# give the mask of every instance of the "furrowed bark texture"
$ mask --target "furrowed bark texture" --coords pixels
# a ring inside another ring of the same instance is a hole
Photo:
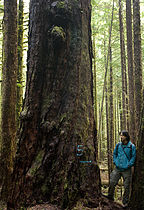
[[[137,154],[137,158],[136,162],[135,171],[133,179],[132,193],[130,203],[131,208],[134,210],[140,209],[144,209],[144,198],[143,200],[144,194],[144,178],[143,180],[144,172],[144,163],[143,165],[144,159],[144,125],[144,102],[142,106],[143,107],[142,111],[142,115],[140,123],[140,129],[138,145]],[[144,96],[144,90],[143,92],[143,98]]]
[[[11,0],[13,1],[4,1],[4,51],[3,70],[2,93],[2,124],[1,122],[2,128],[2,140],[1,163],[1,167],[2,185],[2,197],[3,199],[7,199],[10,183],[10,174],[12,173],[13,167],[13,161],[15,154],[15,150],[16,144],[15,140],[16,130],[16,104],[16,83],[17,61],[17,1],[15,0]]]
[[[135,99],[136,117],[135,115],[136,121],[136,137],[137,139],[140,129],[140,121],[141,117],[142,101],[142,60],[141,41],[141,36],[140,19],[140,1],[138,0],[133,0],[133,22],[134,40],[134,58],[135,76]]]
[[[135,111],[134,94],[134,69],[133,54],[133,50],[132,39],[132,22],[131,5],[131,0],[127,0],[126,3],[126,17],[127,35],[127,47],[128,65],[128,70],[129,88],[129,107],[130,113],[129,117],[130,131],[131,140],[136,143],[135,132]]]
[[[126,84],[126,66],[125,49],[124,34],[123,21],[122,8],[122,4],[121,0],[119,0],[119,19],[120,35],[120,40],[121,56],[121,67],[122,83],[122,105],[123,109],[122,114],[122,127],[123,131],[125,129],[126,131],[127,127],[127,120],[126,113],[127,109],[126,104],[127,103],[126,100],[127,91],[125,90],[127,89]]]
[[[17,80],[17,125],[19,128],[19,123],[20,119],[19,121],[20,112],[22,111],[23,95],[23,80],[22,82],[23,78],[23,37],[24,31],[23,27],[24,11],[24,4],[23,0],[19,0],[19,8],[18,13],[19,11],[18,18],[18,63]]]
[[[21,127],[18,148],[13,176],[13,181],[11,193],[8,204],[9,209],[27,205],[33,202],[41,202],[48,201],[60,205],[62,209],[69,208],[81,197],[85,197],[88,201],[88,203],[93,201],[95,206],[99,205],[97,199],[100,193],[100,186],[99,169],[97,165],[94,161],[95,153],[95,146],[94,135],[95,131],[93,109],[91,56],[90,5],[87,0],[59,1],[35,0],[31,0],[30,9],[29,43],[27,80],[26,93],[23,110],[21,116]],[[79,162],[82,161],[93,161],[92,163],[88,162]]]

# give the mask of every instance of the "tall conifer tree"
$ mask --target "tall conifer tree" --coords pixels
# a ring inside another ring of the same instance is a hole
[[[17,80],[17,125],[19,125],[19,119],[20,113],[22,109],[23,95],[23,40],[24,32],[23,28],[24,12],[24,4],[23,0],[19,0],[19,4],[18,17],[18,63]]]
[[[133,0],[133,22],[134,40],[134,62],[135,86],[135,97],[136,115],[136,137],[137,139],[140,128],[141,111],[142,105],[142,60],[141,41],[141,34],[140,17],[140,4],[139,0]]]
[[[134,75],[133,58],[133,44],[132,27],[132,22],[131,5],[131,0],[127,0],[126,3],[126,18],[127,36],[127,47],[128,65],[128,70],[129,88],[129,111],[130,109],[129,118],[130,132],[131,140],[134,141],[136,140],[135,133],[135,114],[134,91]]]
[[[3,71],[2,92],[2,141],[1,164],[1,171],[3,179],[2,184],[2,195],[3,199],[6,199],[9,191],[10,183],[10,176],[12,172],[13,168],[13,159],[14,159],[16,143],[15,144],[16,138],[15,140],[16,132],[16,89],[17,67],[17,0],[13,0],[9,1],[5,0],[4,3],[4,48],[3,53],[4,51]]]

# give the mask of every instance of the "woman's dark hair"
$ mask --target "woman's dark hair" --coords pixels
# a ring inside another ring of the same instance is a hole
[[[124,130],[123,130],[119,133],[121,134],[127,138],[127,141],[130,141],[130,137],[128,131]]]

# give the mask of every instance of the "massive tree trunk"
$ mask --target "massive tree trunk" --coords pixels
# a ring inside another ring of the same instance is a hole
[[[29,40],[28,63],[26,94],[23,109],[21,116],[21,124],[18,148],[12,180],[13,182],[8,204],[8,209],[13,208],[18,209],[21,205],[25,206],[34,201],[39,202],[49,201],[60,205],[62,209],[71,207],[79,198],[84,197],[89,201],[93,199],[97,207],[98,203],[96,200],[100,193],[100,184],[99,169],[95,161],[95,147],[96,143],[94,137],[95,131],[93,109],[93,99],[91,45],[91,33],[90,24],[91,18],[90,1],[84,0],[74,1],[56,1],[52,3],[46,0],[31,0],[30,7]]]
[[[134,141],[135,141],[135,117],[134,94],[134,78],[133,61],[133,53],[132,36],[132,25],[131,4],[131,0],[127,0],[126,3],[126,16],[127,34],[127,46],[128,64],[128,69],[129,87],[129,106],[130,114],[129,118],[130,132],[131,140]]]
[[[10,175],[13,169],[13,161],[15,153],[15,148],[16,142],[15,144],[16,126],[16,84],[17,62],[17,1],[15,0],[7,1],[5,0],[4,3],[4,49],[3,54],[4,52],[3,69],[2,94],[2,140],[1,163],[1,174],[3,179],[2,184],[2,195],[3,199],[6,199],[7,197],[10,185]]]
[[[136,114],[136,136],[137,138],[140,128],[140,124],[142,99],[142,69],[141,52],[141,37],[140,20],[140,4],[139,0],[133,0],[133,22],[134,40],[134,59],[135,77],[135,96]]]
[[[141,43],[140,22],[140,5],[139,0],[133,0],[133,16],[134,44],[134,56],[135,76],[135,93],[136,113],[136,133],[138,149],[137,150],[137,158],[134,176],[133,181],[133,186],[131,200],[131,205],[134,210],[139,209],[144,209],[144,199],[143,201],[144,193],[144,181],[143,177],[144,173],[144,140],[144,106],[142,98],[142,72],[141,51]],[[141,113],[141,109],[142,107],[142,111]]]

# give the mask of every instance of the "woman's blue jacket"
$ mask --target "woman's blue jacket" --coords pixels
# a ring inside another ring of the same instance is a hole
[[[136,156],[136,148],[134,144],[133,145],[131,141],[129,141],[127,145],[122,144],[122,142],[118,143],[115,148],[113,154],[113,161],[117,168],[121,171],[123,171],[133,166],[135,162]]]

